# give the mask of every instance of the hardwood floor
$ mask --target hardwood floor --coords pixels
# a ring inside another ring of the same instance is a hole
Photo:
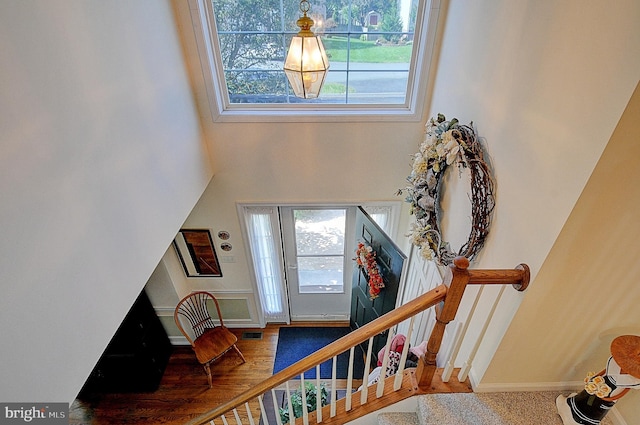
[[[69,420],[70,425],[119,424],[182,424],[243,392],[272,374],[277,344],[279,325],[270,325],[263,329],[231,329],[238,337],[238,347],[246,358],[246,363],[242,364],[240,358],[233,352],[228,353],[211,366],[214,387],[209,389],[205,372],[189,346],[175,346],[158,391],[150,393],[102,394],[90,394],[74,401],[70,407]],[[242,339],[243,332],[263,332],[262,340]]]
[[[228,353],[211,366],[214,388],[208,389],[207,377],[202,366],[198,363],[190,346],[175,346],[158,391],[150,393],[100,394],[90,394],[74,401],[70,407],[69,424],[182,424],[243,392],[272,374],[277,342],[279,326],[269,326],[264,329],[231,329],[238,337],[238,347],[247,360],[243,365],[240,359],[233,351]],[[242,339],[242,333],[247,331],[254,332],[262,332],[263,336],[260,340]]]

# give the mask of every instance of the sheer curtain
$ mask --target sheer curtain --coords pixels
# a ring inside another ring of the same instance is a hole
[[[285,292],[280,247],[280,239],[277,210],[275,207],[244,207],[244,212],[256,282],[260,297],[265,322],[289,322],[289,314]]]
[[[361,206],[380,227],[383,231],[393,239],[395,236],[395,227],[397,226],[397,222],[396,218],[400,207],[398,203],[388,204],[390,205],[366,204]]]

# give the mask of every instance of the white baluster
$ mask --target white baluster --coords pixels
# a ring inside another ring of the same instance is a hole
[[[484,285],[481,285],[479,290],[476,296],[473,304],[463,328],[459,336],[455,340],[455,344],[450,357],[445,366],[443,371],[442,378],[443,382],[448,382],[455,366],[455,361],[465,337],[470,323],[475,311],[484,288]]]
[[[248,415],[249,423],[249,425],[255,425],[254,419],[248,402],[246,402],[245,405],[246,410]]]
[[[291,395],[289,385],[289,381],[287,381],[286,383],[285,381],[286,395],[287,403],[289,414],[289,424],[294,425],[295,425],[295,418],[291,400]]]
[[[305,383],[304,376],[304,372],[300,374],[300,386],[302,406],[302,415],[303,424],[305,425],[309,425],[308,414],[307,400]]]
[[[337,356],[333,356],[332,373],[331,396],[330,418],[336,416],[336,402],[337,404],[336,395],[336,386],[337,364]]]
[[[260,405],[261,416],[263,420],[264,425],[270,425],[269,421],[268,420],[266,410],[263,401],[263,395],[258,396],[259,407]],[[279,416],[279,413],[276,409],[276,416]]]
[[[276,421],[278,425],[283,425],[282,422],[279,412],[279,407],[277,403],[277,397],[274,389],[271,389],[272,400],[273,408],[275,413]]]
[[[223,422],[224,425],[229,425],[225,416],[223,415],[222,414],[221,418]]]
[[[389,362],[390,348],[393,337],[393,333],[391,329],[387,329],[388,334],[387,341],[385,347],[381,369],[377,385],[376,396],[378,398],[382,397],[384,391],[384,387],[386,375],[386,370]]]
[[[492,306],[492,308],[487,318],[472,350],[467,361],[463,365],[458,375],[458,380],[461,382],[465,381],[471,368],[473,361],[481,343],[486,332],[500,300],[507,285],[503,285],[501,289]]]
[[[316,422],[318,423],[322,423],[322,410],[321,386],[320,367],[319,363],[316,367],[316,407],[317,411]]]
[[[366,404],[368,396],[368,386],[369,370],[369,366],[371,363],[372,351],[373,341],[374,337],[371,337],[368,342],[368,346],[366,358],[364,368],[363,378],[363,382],[361,396],[361,405]]]
[[[399,367],[395,377],[394,384],[394,391],[398,391],[402,385],[403,375],[404,371],[410,343],[408,342],[411,340],[414,324],[415,316],[412,316],[410,320],[405,342],[401,356]]]
[[[242,425],[242,422],[239,416],[238,412],[236,408],[235,409],[234,407],[233,412],[237,425]]]
[[[349,364],[347,382],[346,396],[345,405],[345,411],[351,411],[352,399],[353,377],[353,366],[354,362],[355,346],[350,348]]]
[[[455,360],[457,356],[455,346],[460,342],[461,344],[464,339],[462,333],[463,323],[459,322],[451,322],[448,327],[445,331],[445,335],[449,335],[448,332],[453,333],[452,342],[452,346],[447,353],[443,353],[442,348],[439,354],[442,353],[446,361],[445,365],[443,369],[442,380],[444,382],[449,382],[452,373],[455,366]],[[449,328],[454,328],[454,330],[450,332]],[[444,343],[444,337],[443,340]]]
[[[284,384],[287,396],[287,407],[289,410],[289,423],[292,425],[296,425],[296,418],[293,413],[293,405],[291,402],[291,391],[289,388],[289,381],[288,381],[284,383]]]

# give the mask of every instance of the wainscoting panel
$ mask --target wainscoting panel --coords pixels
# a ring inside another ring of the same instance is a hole
[[[254,294],[250,291],[215,291],[207,290],[215,296],[218,301],[225,325],[229,328],[258,328],[260,327]],[[188,345],[188,341],[184,337],[175,324],[173,316],[175,307],[155,307],[156,312],[160,319],[173,345]]]

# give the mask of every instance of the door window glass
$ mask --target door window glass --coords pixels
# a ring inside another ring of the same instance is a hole
[[[346,209],[295,209],[294,213],[297,271],[299,293],[311,293],[344,292],[345,239]]]

